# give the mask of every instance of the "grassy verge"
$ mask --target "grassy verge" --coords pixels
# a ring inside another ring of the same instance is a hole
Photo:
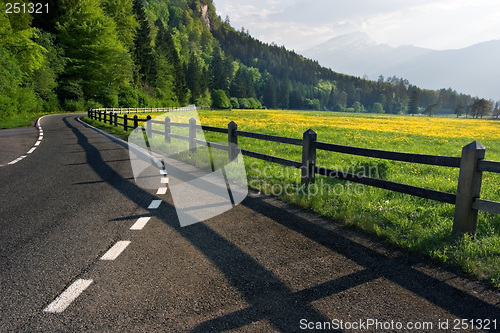
[[[132,133],[133,129],[130,129],[126,131],[123,128],[123,126],[115,126],[108,123],[99,122],[98,120],[94,120],[89,118],[88,116],[83,116],[82,120],[91,125],[95,127],[103,130],[113,135],[118,137],[123,140],[127,141],[128,136]],[[145,120],[146,116],[144,116]]]
[[[23,113],[15,115],[17,116],[9,118],[0,120],[0,129],[8,129],[26,127],[34,126],[33,125],[39,117],[50,113]]]
[[[375,188],[319,177],[315,185],[304,191],[299,187],[300,177],[298,170],[246,157],[245,162],[250,187],[275,196],[285,201],[313,211],[323,216],[377,235],[389,243],[416,253],[423,254],[440,262],[456,266],[479,279],[484,279],[499,287],[500,283],[500,216],[480,211],[476,237],[465,236],[455,240],[451,235],[454,206]],[[199,116],[204,125],[224,127],[231,121],[237,122],[239,129],[296,138],[301,138],[304,131],[311,127],[317,132],[319,141],[377,149],[425,154],[460,156],[461,148],[474,140],[480,141],[487,148],[486,159],[500,161],[500,123],[494,121],[465,119],[394,116],[315,112],[238,110],[234,111],[200,111]],[[458,169],[420,165],[318,151],[317,165],[345,171],[364,172],[376,177],[393,181],[452,193],[456,193]],[[284,158],[301,161],[301,148],[293,146],[244,138],[239,138],[239,145],[243,148]],[[486,172],[483,177],[482,199],[500,201],[500,175]],[[227,141],[227,136],[205,131],[206,139],[210,141]],[[114,126],[98,124],[103,129],[109,128]],[[124,138],[128,134],[114,132]]]

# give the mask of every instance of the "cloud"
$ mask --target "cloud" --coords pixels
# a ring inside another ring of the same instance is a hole
[[[272,42],[297,50],[305,50],[338,35],[359,31],[363,31],[371,35],[376,41],[396,46],[407,44],[439,49],[464,47],[482,41],[500,38],[500,3],[496,0],[476,0],[472,2],[464,0],[410,0],[406,1],[394,0],[299,0],[291,1],[277,0],[269,1],[259,0],[251,2],[239,0],[214,0],[217,8],[224,16],[229,15],[232,24],[238,29],[243,25],[254,36],[268,43]]]

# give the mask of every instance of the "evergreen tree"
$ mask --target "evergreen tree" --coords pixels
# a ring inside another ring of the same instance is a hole
[[[173,90],[176,96],[178,102],[181,106],[187,102],[187,86],[182,65],[173,40],[171,32],[165,28],[161,20],[157,20],[154,24],[158,27],[158,32],[156,40],[156,58],[159,59],[164,57],[162,68],[157,68],[158,80],[163,79],[160,77],[170,75],[174,78],[173,86]]]
[[[191,93],[191,98],[190,103],[196,103],[197,99],[202,96],[203,92],[206,90],[206,86],[204,84],[204,77],[203,70],[199,63],[198,59],[194,53],[192,53],[187,67],[186,74],[186,80],[187,86]]]
[[[236,73],[236,74],[231,84],[230,92],[231,96],[239,98],[252,97],[247,95],[247,81],[243,69],[240,67]]]
[[[152,87],[155,86],[157,75],[156,61],[152,46],[151,33],[150,27],[144,8],[144,0],[133,0],[133,7],[136,18],[139,24],[134,44],[135,48],[135,58],[134,60],[138,69],[135,76],[135,81],[138,83],[142,82]]]
[[[280,83],[278,94],[278,99],[277,103],[279,107],[283,109],[287,109],[289,108],[290,90],[290,83],[287,77],[284,78],[286,79]]]
[[[330,92],[328,97],[327,108],[329,110],[333,110],[335,106],[336,102],[335,101],[335,90],[333,87]]]
[[[269,77],[266,81],[266,83],[264,89],[263,101],[264,105],[268,108],[275,109],[277,106],[277,97],[276,84],[273,77],[269,75]]]
[[[419,104],[418,97],[418,93],[416,89],[414,89],[411,94],[409,103],[409,107],[408,112],[410,115],[414,115],[418,113],[418,102]]]
[[[224,51],[223,53],[218,45],[214,49],[212,59],[210,63],[209,70],[209,88],[212,90],[223,90],[227,93],[229,90],[233,73],[233,62],[231,56],[225,56]]]

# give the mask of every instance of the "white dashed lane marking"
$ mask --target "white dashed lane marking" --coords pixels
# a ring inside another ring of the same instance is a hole
[[[163,195],[167,193],[168,189],[167,187],[160,187],[157,192],[157,195]]]
[[[153,200],[149,206],[148,205],[148,209],[155,209],[159,208],[159,207],[161,204],[162,200]]]
[[[43,310],[44,312],[55,313],[61,313],[94,281],[91,280],[78,279],[72,284],[62,293],[50,304]]]
[[[136,222],[130,229],[131,230],[142,230],[149,221],[150,219],[150,217],[140,217]]]
[[[100,259],[103,260],[115,260],[126,248],[131,242],[129,241],[118,241],[115,245],[108,250]]]

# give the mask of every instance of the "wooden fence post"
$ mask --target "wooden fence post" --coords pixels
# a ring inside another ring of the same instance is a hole
[[[125,113],[123,117],[124,121],[124,130],[127,131],[128,129],[128,115],[126,114]]]
[[[136,127],[137,129],[139,125],[138,124],[138,116],[136,115],[134,115],[134,130]]]
[[[116,127],[118,124],[118,115],[116,112],[113,114],[114,120],[114,126]]]
[[[196,140],[196,120],[195,118],[191,118],[189,121],[189,150],[192,152],[196,152],[196,144],[194,140],[195,138]]]
[[[146,132],[148,139],[151,139],[152,137],[152,124],[150,120],[151,120],[151,116],[149,114],[147,117],[146,128]]]
[[[165,119],[165,142],[169,143],[171,142],[171,138],[170,136],[171,132],[171,128],[170,119],[171,118],[167,117]]]
[[[237,124],[233,121],[231,121],[228,125],[228,154],[229,162],[233,161],[234,160],[238,157],[238,153],[237,149],[238,145],[238,138],[236,134],[237,128]]]
[[[480,193],[482,180],[482,171],[478,171],[477,166],[479,160],[484,159],[485,153],[485,147],[475,140],[474,142],[462,148],[459,177],[455,207],[453,229],[453,235],[458,236],[467,233],[474,235],[476,228],[478,211],[472,208],[474,199],[480,197]]]
[[[303,133],[302,152],[301,178],[301,186],[307,186],[314,183],[315,179],[316,152],[314,144],[317,140],[317,133],[310,129]]]
[[[102,120],[102,112],[100,111],[98,112],[99,118],[99,122],[103,121]]]
[[[108,112],[104,111],[103,120],[104,124],[108,123],[107,122],[107,113]]]

